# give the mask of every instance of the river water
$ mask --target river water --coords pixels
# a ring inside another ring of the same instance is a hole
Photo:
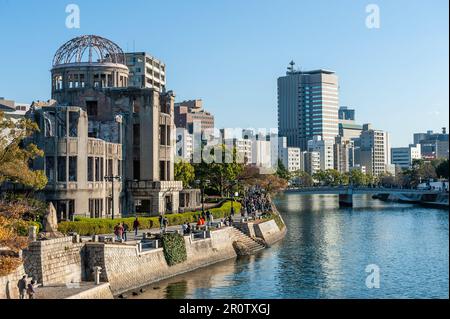
[[[224,298],[422,298],[449,298],[449,226],[448,211],[420,207],[407,204],[381,202],[366,195],[354,195],[354,208],[339,209],[336,195],[305,195],[290,193],[278,197],[275,202],[288,227],[287,235],[281,242],[253,256],[228,261],[172,278],[148,287],[144,293],[134,298],[203,298],[207,299]]]

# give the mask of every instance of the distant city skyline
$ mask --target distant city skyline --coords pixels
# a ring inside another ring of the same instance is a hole
[[[97,34],[117,42],[125,51],[148,52],[167,65],[167,88],[175,92],[177,102],[194,99],[202,99],[206,108],[214,114],[217,127],[234,127],[277,128],[277,78],[284,75],[289,62],[293,59],[302,70],[329,69],[336,72],[340,86],[340,104],[356,109],[356,121],[361,124],[371,122],[374,128],[390,132],[392,147],[406,146],[413,142],[413,133],[431,131],[440,132],[442,127],[449,127],[448,62],[448,1],[421,2],[417,1],[377,1],[380,11],[381,24],[379,29],[368,29],[365,24],[367,1],[314,1],[237,1],[217,2],[203,1],[189,2],[177,1],[159,2],[137,1],[130,5],[126,3],[105,4],[100,2],[76,1],[81,11],[81,29],[66,29],[66,3],[38,3],[30,1],[0,0],[2,49],[0,53],[0,96],[25,103],[50,98],[50,71],[52,57],[58,47],[75,36],[83,34]],[[128,21],[126,25],[119,23],[124,17]]]

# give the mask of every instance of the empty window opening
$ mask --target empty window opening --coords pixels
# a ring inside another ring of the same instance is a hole
[[[57,168],[58,182],[66,182],[67,180],[67,174],[66,165],[67,163],[66,158],[65,156],[61,156],[57,158]]]
[[[98,102],[96,101],[86,101],[86,105],[88,116],[98,116]]]

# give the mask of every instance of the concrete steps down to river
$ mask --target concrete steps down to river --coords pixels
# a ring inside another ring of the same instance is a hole
[[[265,245],[264,245],[251,237],[247,235],[238,229],[233,227],[232,230],[231,237],[233,241],[233,245],[239,256],[240,255],[248,255],[253,254],[265,248]]]

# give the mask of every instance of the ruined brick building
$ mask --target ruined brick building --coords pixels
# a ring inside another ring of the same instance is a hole
[[[63,45],[55,54],[51,73],[53,102],[43,104],[34,102],[28,115],[37,122],[41,130],[33,139],[45,153],[45,157],[35,160],[34,169],[45,169],[49,182],[44,192],[46,200],[55,203],[60,219],[70,219],[75,215],[104,218],[111,216],[113,208],[116,216],[142,212],[156,214],[179,211],[182,183],[174,180],[174,94],[170,90],[127,86],[133,74],[126,65],[124,52],[114,43],[101,37],[88,35],[75,38]],[[195,208],[198,204],[198,195],[189,191],[193,198],[188,198],[183,194],[182,206]]]

